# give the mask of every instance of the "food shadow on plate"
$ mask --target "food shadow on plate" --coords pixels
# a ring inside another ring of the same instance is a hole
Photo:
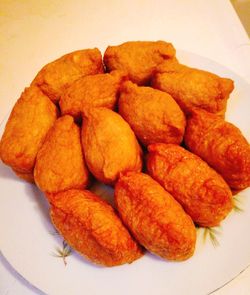
[[[83,267],[86,265],[89,267],[96,269],[100,269],[100,270],[108,268],[106,267],[105,266],[96,264],[88,260],[88,259],[81,255],[77,252],[73,250],[72,254],[72,258],[76,260],[77,260],[77,262],[81,263]]]
[[[17,177],[10,167],[7,166],[0,161],[0,178],[2,178],[14,180],[18,180],[23,181]]]
[[[38,210],[39,214],[41,218],[47,229],[48,228],[48,224],[52,224],[50,223],[49,210],[49,204],[42,192],[41,192],[35,184],[29,183],[26,181],[18,177],[11,168],[5,165],[0,161],[0,178],[5,179],[9,179],[14,182],[18,182],[24,184],[24,191],[25,195],[27,195],[30,201],[34,203],[34,209]]]
[[[145,255],[148,258],[154,262],[159,263],[166,264],[166,266],[172,264],[170,265],[175,265],[175,267],[178,267],[178,265],[183,266],[185,265],[183,264],[189,264],[193,257],[193,256],[188,259],[184,260],[169,260],[161,258],[161,257],[154,254],[146,250]]]
[[[169,261],[160,257],[161,256],[158,256],[146,250],[145,251],[145,256],[146,256],[151,260],[157,261],[161,263],[167,263],[165,262],[170,263],[171,263],[170,259]]]
[[[49,213],[49,204],[46,198],[42,192],[38,189],[35,184],[31,184],[24,181],[25,185],[25,192],[28,197],[29,197],[30,201],[34,203],[34,209],[38,211],[40,217],[46,228],[46,229],[51,227],[51,225]]]
[[[115,207],[114,200],[114,189],[110,186],[104,184],[97,181],[96,181],[90,186],[89,190],[107,202],[114,208]]]

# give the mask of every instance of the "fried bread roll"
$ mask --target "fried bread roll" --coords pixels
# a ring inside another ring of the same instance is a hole
[[[94,263],[106,266],[114,266],[132,262],[143,255],[142,249],[133,239],[116,214],[113,208],[107,203],[89,191],[85,190],[68,190],[54,195],[51,204],[50,216],[53,223],[58,231],[64,238],[70,246]]]
[[[133,132],[127,122],[118,114],[107,108],[92,108],[83,113],[82,142],[86,163],[89,169],[98,180],[106,184],[114,184],[118,177],[119,173],[130,170],[133,171],[141,171],[142,166],[141,149]]]
[[[56,60],[51,62],[46,65],[41,69],[33,80],[32,85],[36,85],[54,102],[58,102],[61,96],[66,89],[68,87],[75,81],[81,77],[88,75],[96,74],[104,72],[102,61],[102,56],[100,51],[96,48],[92,49],[87,49],[75,51],[67,54],[61,57]]]
[[[135,133],[140,142],[147,146],[148,144],[160,142],[167,143],[173,143],[180,144],[183,138],[186,121],[183,112],[173,98],[168,94],[150,87],[139,87],[131,82],[130,81],[123,83],[119,100],[119,112],[122,116],[129,124]]]
[[[219,172],[231,188],[235,190],[241,190],[250,186],[250,148],[249,144],[237,127],[215,115],[202,110],[195,110],[187,121],[187,126],[185,136],[185,143],[190,151],[191,151],[199,156],[218,172]]]
[[[215,113],[223,117],[224,117],[226,110],[227,100],[234,87],[233,81],[230,79],[220,77],[212,73],[206,71],[188,67],[176,62],[169,63],[168,61],[160,65],[156,72],[152,81],[152,85],[153,87],[166,92],[172,96],[180,106],[185,113],[189,113],[194,107],[198,107],[207,110],[208,112]]]
[[[114,108],[117,101],[117,99],[121,82],[126,79],[126,74],[120,71],[114,71],[110,73],[85,76],[77,80],[70,86],[66,90],[63,94],[60,100],[60,107],[62,114],[68,114],[72,115],[75,119],[79,120],[81,118],[81,114],[86,107],[106,107],[112,109]]]
[[[157,181],[182,205],[184,209],[191,217],[196,224],[207,227],[216,226],[228,215],[232,208],[232,194],[230,189],[224,180],[218,173],[205,163],[202,159],[179,146],[171,144],[153,144],[148,147],[147,168],[150,175]]]
[[[74,122],[73,118],[68,115],[59,118],[55,123],[48,133],[44,142],[41,148],[38,152],[34,172],[34,178],[37,185],[43,192],[51,193],[55,193],[73,188],[85,188],[89,181],[89,174],[87,168],[86,168],[81,145],[80,133],[80,129]]]
[[[154,180],[146,174],[133,172],[127,172],[120,177],[115,187],[115,198],[116,206],[123,221],[140,244],[150,251],[160,256],[165,259],[181,261],[187,259],[193,255],[195,247],[196,237],[196,230],[191,218],[186,214],[178,202]]]
[[[0,157],[4,163],[12,167],[17,173],[26,174],[32,174],[37,153],[43,142],[47,133],[54,123],[57,117],[57,107],[52,103],[48,97],[44,95],[38,87],[34,86],[25,89],[16,103],[11,113],[6,125],[0,144]]]
[[[108,70],[108,71],[117,70],[123,70],[127,72],[129,76],[130,80],[139,85],[144,85],[149,84],[152,74],[156,66],[163,62],[165,60],[171,58],[175,56],[175,50],[172,44],[164,41],[131,41],[115,46],[108,46],[105,52],[104,57],[104,62]]]

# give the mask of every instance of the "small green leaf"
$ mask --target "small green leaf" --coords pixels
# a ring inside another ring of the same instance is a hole
[[[49,232],[50,234],[54,236],[55,235],[59,235],[59,232],[56,230]]]
[[[205,227],[204,229],[203,236],[203,240],[205,243],[208,237],[209,237],[211,242],[215,248],[216,247],[219,246],[219,242],[217,237],[221,234],[220,228],[218,227]]]
[[[242,195],[237,195],[233,197],[233,209],[235,212],[240,213],[244,211],[242,208],[243,203],[242,199]]]
[[[66,261],[66,257],[68,257],[71,253],[72,251],[70,247],[66,242],[67,241],[63,240],[62,247],[62,248],[57,247],[55,248],[56,252],[54,252],[51,254],[55,257],[62,258],[65,265],[65,267],[67,263]]]

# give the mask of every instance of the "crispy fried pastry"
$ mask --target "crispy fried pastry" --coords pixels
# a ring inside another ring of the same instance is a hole
[[[79,120],[81,118],[81,114],[86,107],[105,107],[113,109],[116,103],[119,90],[121,82],[126,79],[126,73],[119,71],[114,71],[110,73],[85,76],[79,79],[66,89],[62,96],[60,100],[60,107],[62,114],[68,114],[72,115],[75,119]]]
[[[194,251],[196,239],[196,231],[192,220],[184,211],[178,202],[154,180],[146,174],[133,172],[127,172],[120,177],[115,187],[115,198],[116,206],[124,223],[130,230],[133,235],[138,241],[143,246],[150,251],[166,259],[179,261],[184,260],[192,256]]]
[[[207,110],[208,112],[215,113],[224,117],[226,109],[227,101],[231,92],[233,91],[234,87],[233,81],[230,79],[220,77],[212,73],[206,71],[188,67],[175,62],[171,63],[167,62],[159,66],[158,71],[154,76],[152,83],[153,87],[168,93],[175,99],[185,113],[189,113],[194,107],[198,107]]]
[[[174,72],[176,71],[182,67],[182,65],[180,65],[178,59],[175,57],[165,60],[155,68],[153,75],[153,76],[158,73]]]
[[[173,143],[180,144],[183,138],[186,121],[183,112],[173,98],[166,93],[149,87],[139,87],[131,82],[129,81],[124,83],[121,89],[121,94],[119,100],[119,112],[122,116],[130,125],[140,142],[146,145],[159,142],[166,143]]]
[[[89,178],[89,174],[84,162],[80,136],[80,129],[74,122],[73,118],[69,114],[58,119],[48,133],[44,142],[41,148],[38,152],[34,172],[34,176],[36,184],[42,191],[50,193],[55,193],[73,188],[84,188],[87,186]]]
[[[200,109],[201,110],[194,110],[187,122],[187,127],[185,135],[185,143],[189,149],[191,151],[199,156],[204,160],[212,167],[220,173],[232,189],[239,190],[246,188],[250,185],[250,148],[249,144],[237,127],[215,115]]]
[[[107,108],[91,108],[84,113],[82,132],[82,142],[87,166],[94,176],[100,181],[107,184],[114,184],[118,177],[120,172],[131,170],[134,171],[140,171],[142,167],[141,150],[139,145],[133,132],[129,126],[120,115]]]
[[[172,44],[162,41],[158,41],[154,42],[150,41],[130,41],[117,46],[109,46],[106,50],[104,56],[104,62],[106,66],[109,71],[116,70],[123,70],[127,72],[129,76],[130,80],[139,85],[145,85],[149,83],[152,74],[156,66],[163,62],[165,60],[171,58],[175,56],[175,50]]]
[[[143,255],[142,250],[132,238],[129,233],[120,220],[111,206],[89,191],[85,190],[69,190],[55,195],[51,204],[51,209],[50,213],[52,221],[56,228],[70,246],[94,263],[109,266],[114,266],[132,262]]]
[[[25,89],[16,103],[11,113],[5,128],[5,130],[0,143],[0,155],[3,162],[11,167],[17,172],[25,174],[32,174],[38,150],[41,146],[48,131],[54,123],[57,117],[57,108],[50,100],[50,99],[41,92],[37,86],[31,86]]]
[[[65,55],[54,61],[44,66],[39,72],[31,84],[38,86],[53,102],[57,102],[60,98],[63,93],[72,83],[78,79],[83,76],[101,73],[105,70],[103,68],[101,52],[96,48],[92,49],[88,49],[75,51]]]
[[[196,224],[207,227],[216,226],[228,215],[232,208],[232,194],[230,189],[222,177],[218,173],[205,163],[202,159],[179,146],[171,144],[153,144],[148,147],[149,153],[147,159],[147,168],[150,175],[157,181],[181,204],[184,209],[191,217]]]

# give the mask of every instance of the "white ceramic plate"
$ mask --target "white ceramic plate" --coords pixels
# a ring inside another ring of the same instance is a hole
[[[3,254],[15,269],[29,282],[47,294],[58,294],[62,295],[87,294],[117,295],[140,294],[147,295],[186,294],[208,294],[221,287],[245,269],[250,262],[250,237],[249,233],[250,213],[250,190],[243,191],[237,197],[237,204],[243,211],[233,211],[223,223],[216,233],[207,232],[206,239],[204,229],[199,229],[196,251],[192,258],[184,262],[167,262],[155,256],[148,254],[130,265],[108,268],[97,266],[88,262],[73,251],[68,257],[57,257],[60,251],[67,255],[68,249],[61,238],[57,235],[49,220],[48,205],[45,199],[35,186],[26,183],[18,179],[9,168],[0,163],[0,185],[1,189],[0,202],[0,248]],[[250,104],[249,98],[250,86],[240,77],[223,66],[208,59],[187,52],[179,51],[177,55],[181,62],[211,71],[223,76],[232,78],[235,82],[235,89],[229,101],[227,119],[237,125],[249,140],[250,136],[250,118],[249,114]],[[2,122],[0,133],[2,133],[6,122]],[[108,194],[112,194],[112,190],[108,189]]]

